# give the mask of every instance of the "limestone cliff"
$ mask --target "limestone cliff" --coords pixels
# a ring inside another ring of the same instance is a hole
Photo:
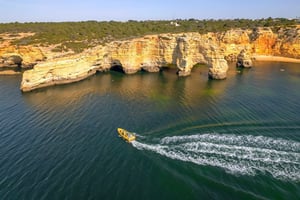
[[[284,56],[294,58],[300,58],[300,35],[299,28],[294,28],[280,29],[277,33],[273,33],[270,28],[257,28],[253,30],[246,30],[238,29],[220,33],[209,33],[205,34],[193,33],[165,34],[144,36],[144,37],[121,41],[116,41],[109,43],[104,46],[98,46],[92,49],[89,49],[82,53],[74,56],[67,56],[57,59],[48,60],[37,65],[31,70],[24,72],[21,87],[22,91],[28,91],[33,89],[50,85],[67,83],[80,80],[98,71],[106,71],[112,68],[116,68],[123,71],[124,73],[131,74],[141,70],[156,72],[165,66],[173,65],[177,66],[179,76],[186,76],[190,74],[194,65],[198,63],[203,63],[209,65],[208,76],[213,79],[225,79],[228,68],[227,61],[235,61],[242,56],[241,52],[247,52],[246,57],[250,63],[250,58],[257,55]]]
[[[45,56],[39,47],[27,46],[7,45],[5,46],[0,46],[0,68],[3,67],[14,67],[27,68],[31,68],[37,63],[46,59]],[[18,57],[20,59],[15,59]]]
[[[159,68],[172,64],[177,66],[179,75],[184,76],[189,75],[194,65],[198,63],[203,63],[208,64],[211,68],[217,66],[215,60],[224,59],[223,53],[217,45],[209,40],[206,35],[202,35],[198,33],[184,33],[180,34],[171,34],[151,35],[131,40],[113,42],[107,45],[104,58],[106,60],[104,65],[109,68],[118,65],[126,74],[134,73],[142,69],[149,71],[159,71]],[[223,65],[227,65],[226,61],[223,60]],[[112,63],[110,65],[106,62]],[[100,60],[102,59],[100,55]]]
[[[276,34],[271,29],[266,27],[262,28],[256,28],[252,30],[248,30],[236,29],[221,33],[216,33],[214,38],[217,38],[220,48],[224,49],[226,59],[232,61],[236,61],[238,55],[242,50],[246,50],[250,56],[263,55],[276,56],[280,56],[294,58],[300,58],[300,26],[292,28],[280,28]]]

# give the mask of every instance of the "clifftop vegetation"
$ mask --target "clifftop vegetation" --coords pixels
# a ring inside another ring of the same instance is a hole
[[[13,35],[23,32],[31,32],[36,34],[16,40],[13,44],[22,45],[30,45],[47,46],[53,44],[59,44],[52,51],[66,51],[70,49],[76,52],[80,52],[86,48],[109,42],[114,40],[118,40],[141,36],[149,34],[171,33],[188,32],[198,32],[202,33],[213,32],[220,32],[235,28],[251,29],[257,27],[272,27],[275,32],[278,26],[293,26],[297,24],[297,20],[290,20],[283,18],[268,18],[266,19],[251,20],[249,19],[220,20],[199,20],[195,19],[181,20],[142,21],[138,21],[130,20],[126,22],[107,21],[103,22],[92,21],[78,22],[63,22],[55,23],[51,22],[19,23],[18,22],[12,23],[0,24],[0,33],[9,33]]]

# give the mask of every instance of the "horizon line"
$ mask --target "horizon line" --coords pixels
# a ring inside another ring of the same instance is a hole
[[[120,22],[124,23],[132,21],[138,22],[157,21],[186,21],[190,20],[201,21],[212,21],[210,20],[216,21],[233,20],[231,21],[238,20],[250,20],[254,21],[259,20],[265,20],[270,18],[273,19],[279,19],[296,20],[300,20],[300,17],[297,16],[293,18],[281,17],[269,17],[263,18],[265,17],[259,18],[188,18],[160,19],[144,19],[140,20],[136,19],[118,20],[114,19],[108,20],[99,20],[95,19],[79,20],[64,20],[40,21],[16,21],[4,22],[0,22],[0,24],[5,24],[18,23],[22,24],[31,23],[58,23],[77,22]]]

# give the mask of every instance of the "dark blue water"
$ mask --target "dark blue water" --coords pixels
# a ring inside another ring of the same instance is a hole
[[[239,71],[231,67],[226,80],[220,81],[207,80],[207,67],[196,68],[190,77],[178,78],[172,69],[157,73],[140,73],[133,75],[126,75],[116,72],[98,74],[88,79],[74,84],[52,87],[22,94],[19,90],[21,76],[0,76],[0,199],[166,199],[300,199],[300,64],[268,63],[256,63],[255,68]],[[137,141],[129,144],[119,138],[116,131],[118,126],[138,133]]]

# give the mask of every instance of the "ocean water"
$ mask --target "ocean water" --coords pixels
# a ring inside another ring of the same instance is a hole
[[[194,69],[191,76],[178,78],[173,68],[157,73],[140,73],[132,75],[125,75],[118,72],[100,73],[86,80],[77,83],[46,88],[22,94],[19,89],[21,76],[0,76],[0,199],[8,200],[31,199],[45,200],[60,199],[246,199],[300,199],[300,64],[262,63],[257,62],[252,69],[238,70],[231,65],[227,79],[219,81],[207,79],[207,67],[203,66]],[[119,138],[116,130],[118,126],[137,133],[137,141],[130,144]]]

